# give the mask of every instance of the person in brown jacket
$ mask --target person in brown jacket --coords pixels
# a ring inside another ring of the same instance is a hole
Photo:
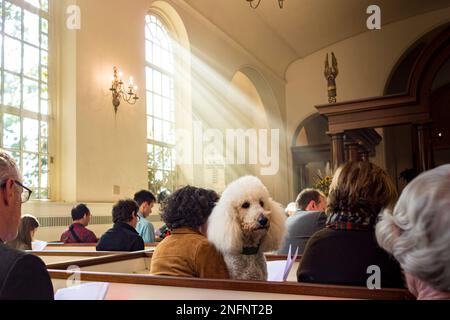
[[[164,209],[162,216],[163,220],[172,231],[170,236],[166,237],[157,247],[152,256],[150,273],[154,275],[208,278],[225,279],[229,279],[228,271],[222,256],[208,240],[206,237],[207,221],[219,197],[215,191],[187,186],[178,190],[170,196]]]

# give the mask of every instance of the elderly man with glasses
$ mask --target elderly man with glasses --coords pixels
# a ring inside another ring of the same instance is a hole
[[[53,287],[45,265],[37,256],[12,249],[3,244],[4,242],[12,240],[17,236],[18,228],[21,216],[21,204],[29,200],[32,191],[24,186],[21,181],[21,177],[17,167],[13,159],[4,151],[0,149],[0,300],[36,300],[53,299]]]

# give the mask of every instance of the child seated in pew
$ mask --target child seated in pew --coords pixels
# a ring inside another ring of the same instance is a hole
[[[17,237],[13,240],[6,243],[10,247],[19,250],[32,250],[32,243],[34,235],[36,231],[39,226],[39,221],[34,216],[30,215],[24,215],[21,219],[19,226]]]
[[[170,236],[165,238],[156,248],[152,256],[150,273],[156,275],[207,278],[218,278],[229,279],[228,271],[222,256],[208,240],[206,237],[207,221],[219,197],[215,191],[208,190],[187,186],[178,190],[170,196],[162,214],[163,220],[172,231]]]
[[[145,250],[144,242],[142,238],[135,229],[139,218],[138,215],[139,206],[133,199],[128,199],[119,201],[113,206],[112,213],[114,226],[105,233],[100,239],[96,247],[96,251],[119,251],[126,252]]]

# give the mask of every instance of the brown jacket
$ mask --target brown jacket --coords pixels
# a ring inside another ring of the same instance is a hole
[[[174,276],[209,278],[229,279],[228,271],[222,256],[208,240],[200,232],[188,227],[181,227],[173,230],[171,235],[166,238],[156,247],[151,260],[151,269],[150,273],[155,275]]]

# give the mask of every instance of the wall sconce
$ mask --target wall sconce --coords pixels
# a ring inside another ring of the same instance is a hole
[[[112,85],[110,89],[112,93],[112,101],[114,108],[115,113],[117,113],[121,100],[122,99],[128,103],[132,105],[136,104],[136,103],[139,98],[137,94],[138,87],[134,85],[134,81],[133,76],[129,78],[128,90],[126,92],[124,89],[124,84],[122,80],[123,73],[118,72],[117,66],[113,68],[114,74],[112,80]]]

